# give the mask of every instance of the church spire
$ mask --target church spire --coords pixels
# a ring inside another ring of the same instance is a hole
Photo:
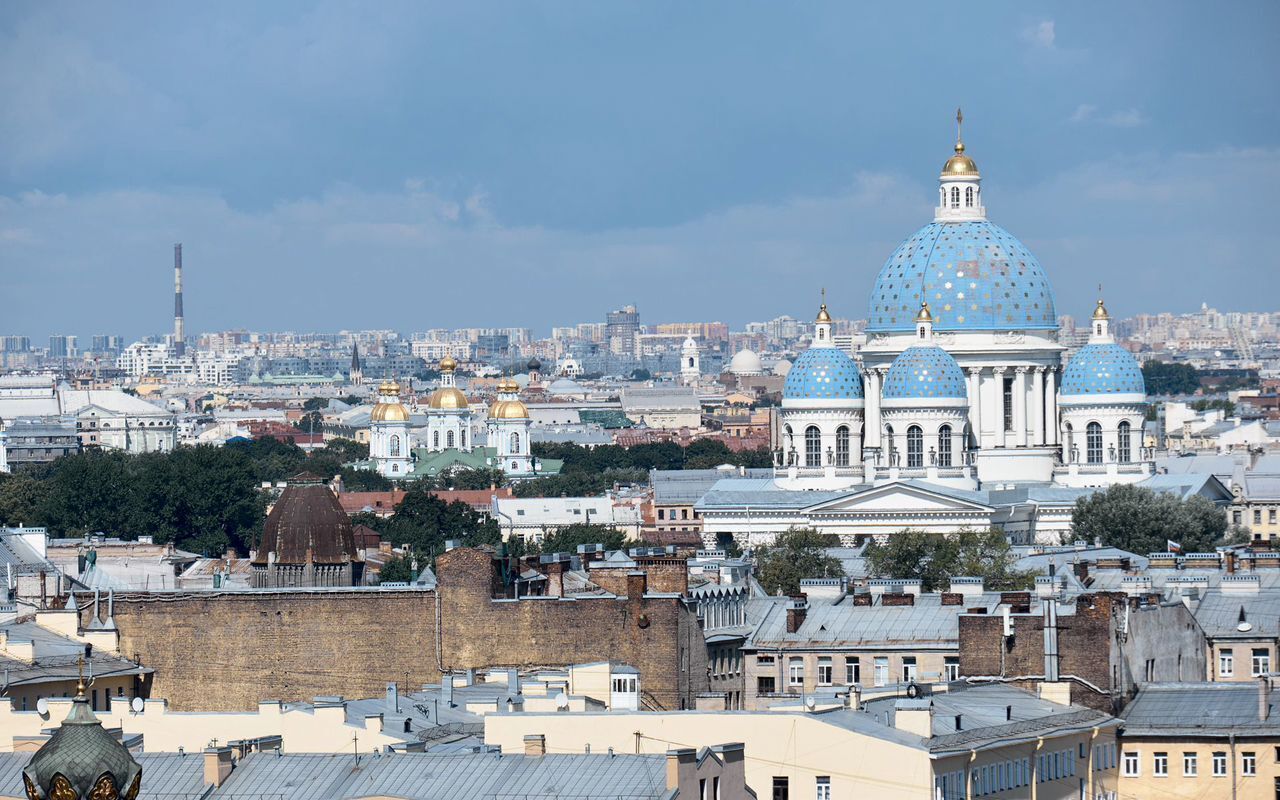
[[[833,346],[832,334],[833,324],[825,299],[825,288],[821,288],[821,306],[815,321],[815,329],[814,338],[811,347],[829,347]]]
[[[944,165],[940,178],[939,205],[936,210],[935,220],[940,222],[985,220],[986,216],[981,200],[980,177],[976,163],[967,155],[962,133],[964,117],[961,108],[956,109],[956,141],[953,154]]]

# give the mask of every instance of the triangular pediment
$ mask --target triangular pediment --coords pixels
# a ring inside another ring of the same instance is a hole
[[[980,501],[942,487],[936,489],[916,483],[895,482],[819,503],[805,509],[810,514],[854,512],[955,512],[992,511],[992,507]]]

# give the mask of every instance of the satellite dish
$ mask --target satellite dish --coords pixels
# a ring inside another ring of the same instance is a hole
[[[1247,621],[1242,621],[1237,626],[1237,630],[1241,632],[1246,632],[1251,631],[1253,627],[1251,623]]]
[[[555,697],[555,701],[557,709],[567,709],[569,706],[569,699],[566,693],[560,692]]]
[[[816,706],[816,701],[813,696],[809,696],[805,698],[805,705],[808,710],[813,711]]]
[[[140,697],[134,697],[130,704],[132,711],[136,713],[142,713],[145,707],[145,701]]]
[[[36,707],[37,710],[40,715],[47,715],[49,711],[47,699],[42,697],[37,700]]]

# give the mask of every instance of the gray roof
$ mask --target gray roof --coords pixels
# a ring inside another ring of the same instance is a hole
[[[692,504],[713,488],[718,481],[731,477],[740,478],[736,470],[714,469],[703,469],[699,470],[654,470],[650,472],[650,483],[654,490],[654,502],[658,504]],[[753,468],[745,470],[745,477],[753,479],[770,479],[774,473],[770,468]]]
[[[1217,638],[1275,636],[1280,635],[1280,588],[1270,589],[1261,589],[1255,593],[1226,593],[1215,587],[1206,591],[1195,609],[1195,617],[1207,636]],[[1242,608],[1250,630],[1243,632],[1238,630]]]
[[[1019,570],[1030,570],[1040,574],[1048,574],[1050,564],[1054,566],[1056,574],[1061,574],[1077,562],[1092,564],[1101,559],[1128,558],[1132,569],[1145,570],[1149,562],[1147,558],[1115,547],[1086,547],[1062,546],[1041,548],[1013,547],[1012,551],[1016,557],[1014,567]]]
[[[199,754],[181,755],[174,753],[138,753],[133,756],[142,767],[143,777],[142,799],[159,796],[186,797],[198,798],[204,793],[203,759]],[[22,782],[21,771],[33,754],[24,752],[0,752],[0,797],[26,797]]]
[[[0,529],[0,572],[4,572],[8,565],[12,565],[14,575],[29,574],[45,571],[51,574],[57,572],[56,568],[25,541],[19,529]]]
[[[1244,474],[1242,487],[1244,498],[1251,501],[1280,501],[1280,474],[1260,474],[1255,471]]]
[[[76,680],[79,674],[78,660],[85,654],[85,645],[40,626],[31,620],[0,625],[0,629],[6,633],[10,642],[29,642],[33,644],[35,658],[31,662],[0,654],[0,669],[9,685],[29,684]],[[101,648],[94,648],[92,654],[85,662],[86,675],[97,677],[149,674],[153,671],[122,657],[110,654]]]
[[[1159,492],[1174,493],[1184,500],[1195,495],[1201,495],[1216,502],[1226,502],[1231,499],[1231,495],[1225,484],[1214,475],[1206,473],[1190,473],[1186,474],[1158,474],[1147,478],[1136,485]]]
[[[1254,682],[1238,683],[1155,683],[1144,685],[1123,713],[1125,736],[1237,736],[1264,735],[1274,738],[1280,730],[1280,691],[1273,690],[1268,693],[1268,719],[1259,720],[1259,688]]]

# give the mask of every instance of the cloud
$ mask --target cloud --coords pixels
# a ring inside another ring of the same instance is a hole
[[[1138,109],[1133,107],[1102,114],[1097,106],[1092,104],[1080,104],[1070,116],[1069,121],[1077,124],[1094,123],[1117,128],[1132,128],[1146,124],[1146,116]]]
[[[1054,49],[1056,38],[1055,22],[1051,20],[1044,20],[1023,29],[1021,36],[1022,40],[1034,46],[1046,49]]]

